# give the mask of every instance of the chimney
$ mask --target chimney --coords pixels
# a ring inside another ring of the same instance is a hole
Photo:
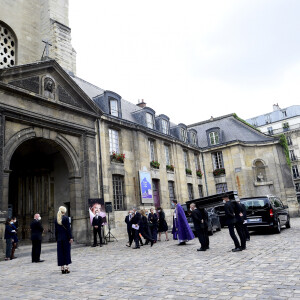
[[[138,99],[138,104],[135,104],[139,107],[142,108],[146,107],[146,104],[143,99],[139,100]]]
[[[277,102],[277,104],[273,104],[273,111],[277,111],[281,109],[280,108],[278,104]]]

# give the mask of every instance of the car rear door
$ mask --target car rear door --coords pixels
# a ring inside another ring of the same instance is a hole
[[[242,202],[245,206],[247,210],[247,224],[250,228],[251,226],[252,225],[264,225],[269,224],[270,219],[269,208],[269,202],[267,197],[256,197],[254,198],[241,200]]]
[[[287,221],[287,211],[284,207],[283,203],[281,201],[278,197],[275,197],[274,200],[274,205],[275,205],[279,220],[280,220],[281,225],[284,225]]]

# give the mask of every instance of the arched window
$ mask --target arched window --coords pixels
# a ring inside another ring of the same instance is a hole
[[[11,29],[4,23],[0,21],[0,68],[13,67],[16,63],[16,39],[15,35]]]
[[[255,160],[253,165],[254,169],[254,173],[255,179],[257,182],[263,182],[267,181],[266,174],[266,166],[264,162],[262,160],[258,159],[256,160]]]

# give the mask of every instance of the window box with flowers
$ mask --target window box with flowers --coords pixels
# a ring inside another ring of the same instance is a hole
[[[288,122],[284,122],[282,125],[284,131],[288,131],[289,129],[289,123]]]
[[[186,168],[186,174],[188,175],[192,175],[192,171],[190,169]]]
[[[169,171],[174,172],[174,167],[175,169],[174,165],[166,165],[166,170]]]
[[[223,168],[218,168],[217,170],[216,168],[213,172],[213,174],[216,178],[218,176],[225,175],[225,169]]]
[[[111,161],[111,162],[124,163],[125,158],[125,154],[121,153],[118,153],[114,152],[110,155]]]
[[[160,165],[160,163],[156,161],[151,161],[150,164],[151,167],[157,169],[159,169]]]
[[[202,171],[199,169],[196,171],[197,177],[201,179],[203,175]]]

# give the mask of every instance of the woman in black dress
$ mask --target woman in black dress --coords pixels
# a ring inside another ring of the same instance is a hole
[[[153,239],[156,244],[157,238],[158,221],[158,219],[156,212],[155,214],[153,208],[151,208],[148,217],[149,224],[150,230]]]
[[[58,266],[62,266],[61,267],[62,274],[66,274],[70,273],[68,266],[68,265],[72,263],[71,258],[71,245],[73,241],[73,237],[72,237],[69,219],[66,215],[65,217],[66,210],[67,211],[65,207],[61,206],[58,211],[57,216],[57,218],[55,222],[55,233],[57,244],[57,256]]]
[[[164,232],[166,236],[166,241],[169,241],[168,236],[168,226],[165,219],[165,214],[162,208],[160,206],[157,210],[159,215],[158,218],[158,228],[159,236],[158,241],[161,241],[161,233]]]
[[[151,242],[151,248],[153,245],[154,241],[150,233],[147,216],[146,217],[145,211],[143,208],[140,212],[141,216],[141,220],[139,230],[141,234],[146,241],[145,245],[146,245],[150,242],[149,241]]]

